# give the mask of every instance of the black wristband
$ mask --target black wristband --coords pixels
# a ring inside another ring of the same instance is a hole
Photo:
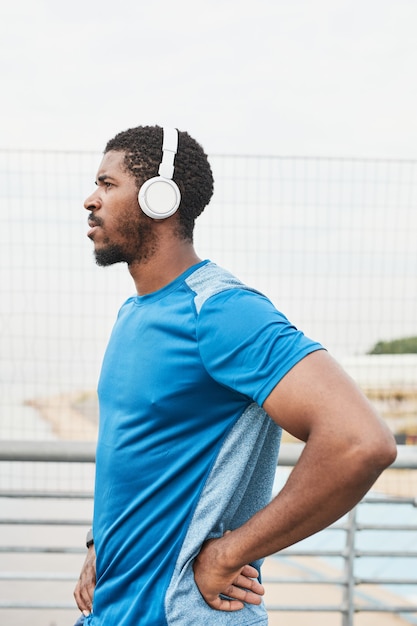
[[[92,529],[90,529],[87,534],[86,541],[86,547],[89,548],[94,544],[94,540],[93,536]]]

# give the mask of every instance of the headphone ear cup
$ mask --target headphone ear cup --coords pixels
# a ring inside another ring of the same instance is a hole
[[[181,199],[180,191],[176,183],[171,179],[160,176],[156,176],[144,182],[139,191],[138,196],[139,205],[142,211],[148,216],[154,219],[159,220],[165,219],[173,215],[178,209]]]

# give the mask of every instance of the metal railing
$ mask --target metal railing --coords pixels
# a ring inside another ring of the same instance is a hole
[[[308,602],[298,596],[294,602],[267,602],[268,613],[334,613],[340,616],[342,626],[354,626],[356,614],[366,612],[402,615],[406,623],[417,623],[417,605],[392,592],[392,588],[417,584],[417,567],[404,567],[408,575],[392,576],[380,575],[358,573],[358,563],[368,559],[412,561],[417,558],[417,516],[400,523],[394,518],[404,519],[402,513],[386,520],[384,510],[388,507],[397,513],[401,507],[410,511],[417,510],[417,498],[376,495],[371,493],[348,515],[325,531],[330,547],[322,542],[312,546],[302,542],[270,558],[271,567],[263,582],[276,590],[283,586],[293,585],[299,588],[323,586],[329,591],[323,595],[327,602]],[[21,591],[19,598],[5,597],[1,590],[5,583],[67,583],[74,587],[85,551],[81,538],[92,521],[89,515],[77,515],[80,503],[87,502],[90,507],[93,498],[91,491],[44,489],[37,491],[13,488],[0,490],[0,526],[11,530],[25,541],[5,540],[5,533],[1,531],[0,558],[3,564],[17,555],[56,555],[59,563],[77,556],[64,571],[45,568],[41,572],[30,566],[20,570],[2,565],[0,569],[0,624],[2,611],[7,610],[75,609],[72,595],[61,600],[25,597],[25,589]],[[48,442],[0,441],[0,462],[33,463],[94,464],[94,443],[78,442]],[[62,502],[70,502],[70,512],[58,515],[34,515],[21,503],[29,502],[56,503],[59,511]],[[399,446],[397,459],[392,469],[417,469],[417,449],[409,446]],[[284,444],[281,449],[279,466],[291,468],[297,461],[303,446],[298,444]],[[410,532],[412,549],[404,540],[397,547],[387,540],[387,532],[392,536],[403,537]],[[361,506],[374,511],[381,506],[384,511],[373,515],[371,521],[362,518]],[[372,532],[373,539],[372,546],[360,541],[360,536]],[[64,536],[51,538],[54,529],[64,529]],[[335,547],[331,533],[344,536]],[[334,568],[332,559],[342,560],[343,567]],[[313,559],[313,565],[306,566],[306,559]],[[42,528],[41,538],[35,533]],[[379,532],[382,540],[374,539]],[[7,506],[11,502],[20,506]],[[69,539],[70,528],[74,535]],[[340,598],[333,592],[339,590]]]

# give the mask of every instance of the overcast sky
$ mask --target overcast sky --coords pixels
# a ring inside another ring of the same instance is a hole
[[[313,155],[417,158],[417,0],[122,0],[72,0],[68,3],[55,0],[3,0],[0,10],[1,85],[0,148],[38,148],[100,150],[116,132],[138,124],[170,124],[191,132],[210,153],[289,155]]]

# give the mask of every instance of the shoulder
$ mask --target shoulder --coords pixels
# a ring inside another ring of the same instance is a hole
[[[212,262],[208,263],[200,267],[188,277],[185,281],[190,289],[194,292],[194,300],[197,313],[199,314],[204,304],[212,297],[232,290],[239,294],[248,293],[256,294],[262,296],[260,292],[246,285],[231,273]]]

